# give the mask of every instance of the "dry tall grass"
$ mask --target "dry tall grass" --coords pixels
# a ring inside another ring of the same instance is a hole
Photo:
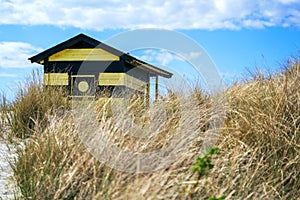
[[[0,94],[0,138],[3,137],[3,133],[6,125],[6,118],[5,113],[9,112],[8,111],[8,106],[9,108],[8,102],[4,94]]]
[[[116,124],[120,127],[129,125],[123,117],[113,119],[102,118],[96,123],[109,134],[109,139],[123,148],[134,149],[141,152],[158,149],[167,144],[172,139],[176,123],[181,120],[188,122],[181,130],[197,136],[176,158],[174,162],[168,167],[151,173],[132,173],[120,172],[104,165],[99,162],[86,151],[86,147],[81,143],[78,131],[78,124],[74,122],[74,116],[54,117],[47,128],[42,132],[37,129],[25,146],[25,150],[20,150],[14,166],[14,173],[24,199],[207,199],[212,196],[217,197],[224,196],[228,199],[300,199],[300,62],[291,62],[288,68],[273,76],[265,76],[259,73],[251,79],[235,85],[226,91],[226,95],[228,103],[225,122],[217,144],[221,153],[213,158],[214,167],[207,176],[197,181],[197,177],[190,169],[200,152],[207,125],[214,115],[214,111],[211,107],[210,97],[204,98],[196,92],[194,96],[202,109],[199,116],[182,115],[181,109],[172,109],[178,100],[169,97],[165,100],[172,111],[166,118],[168,122],[155,136],[148,138],[137,138],[133,139],[121,129],[115,128]],[[195,120],[199,124],[194,128]]]
[[[60,110],[67,109],[68,104],[64,96],[64,91],[61,89],[52,90],[48,90],[43,87],[40,76],[40,72],[36,71],[33,71],[30,77],[27,78],[27,80],[20,84],[16,100],[6,107],[5,111],[2,113],[11,128],[11,135],[21,138],[25,138],[31,135],[36,127],[44,128],[48,121],[47,116],[55,111]],[[35,125],[40,124],[37,126]]]

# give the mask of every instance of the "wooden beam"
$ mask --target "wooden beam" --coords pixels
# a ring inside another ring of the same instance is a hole
[[[131,60],[133,61],[124,61],[136,67],[143,69],[145,68],[152,72],[157,73],[162,76],[166,77],[167,78],[171,78],[173,74],[164,70],[157,68],[149,64],[140,62],[141,61],[135,60]]]

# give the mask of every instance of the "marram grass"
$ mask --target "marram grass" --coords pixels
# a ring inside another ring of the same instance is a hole
[[[218,143],[219,153],[213,157],[213,168],[208,171],[206,176],[199,179],[190,169],[199,153],[207,125],[212,116],[210,97],[195,92],[194,96],[202,107],[199,119],[200,124],[197,129],[188,128],[184,130],[191,134],[197,134],[197,138],[168,168],[149,173],[130,173],[120,172],[102,164],[90,154],[80,140],[77,126],[72,115],[61,116],[54,113],[47,115],[48,123],[46,127],[39,123],[30,134],[30,139],[25,141],[25,147],[19,150],[13,167],[16,180],[22,195],[21,199],[207,199],[214,197],[223,197],[230,199],[300,199],[300,66],[300,62],[291,62],[288,67],[276,74],[268,76],[258,73],[250,79],[234,85],[224,92],[227,99],[226,114]],[[98,120],[102,129],[110,133],[109,139],[123,148],[134,149],[142,152],[161,148],[171,140],[177,123],[182,116],[174,98],[170,95],[164,99],[169,109],[166,123],[161,132],[149,139],[133,139],[124,132],[114,129],[115,125],[125,123],[109,117],[99,116]],[[135,113],[134,107],[140,105],[132,105],[132,117],[140,118],[141,113]],[[136,123],[147,123],[148,119],[146,110],[144,118]],[[102,105],[99,110],[107,108]]]

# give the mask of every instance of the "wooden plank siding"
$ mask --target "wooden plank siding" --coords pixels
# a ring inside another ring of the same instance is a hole
[[[49,57],[49,61],[51,62],[52,61],[119,61],[120,59],[119,57],[106,51],[102,49],[65,49],[61,51],[54,54]]]
[[[69,82],[68,73],[44,73],[44,85],[55,86],[61,85],[66,86],[70,83]]]
[[[147,86],[147,82],[142,81],[136,78],[125,73],[101,73],[99,74],[98,85],[103,86],[125,86],[129,88],[143,92],[145,92],[145,87]]]

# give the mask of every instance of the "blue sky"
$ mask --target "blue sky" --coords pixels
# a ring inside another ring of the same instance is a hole
[[[31,56],[80,33],[84,33],[102,41],[106,40],[116,34],[126,31],[141,28],[156,28],[172,30],[182,33],[193,39],[205,49],[217,66],[225,82],[231,82],[246,75],[248,69],[254,71],[256,67],[263,70],[275,71],[291,57],[299,57],[300,43],[300,0],[284,0],[254,1],[244,0],[237,1],[231,0],[219,0],[209,1],[199,0],[165,1],[157,0],[133,1],[123,0],[92,0],[88,1],[70,0],[50,0],[46,1],[36,0],[0,0],[0,91],[4,91],[11,99],[15,94],[18,83],[34,69],[43,69],[37,65],[31,64],[27,59]],[[165,60],[155,54],[141,56],[156,64],[167,65],[177,60],[170,56],[163,56]],[[150,59],[150,55],[158,57]]]

